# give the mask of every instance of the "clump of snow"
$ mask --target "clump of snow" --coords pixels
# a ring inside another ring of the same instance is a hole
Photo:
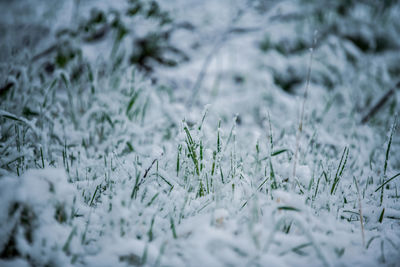
[[[73,237],[73,233],[77,230],[72,227],[71,222],[77,211],[75,206],[76,196],[74,186],[70,183],[64,170],[58,169],[47,169],[45,170],[30,170],[20,177],[6,176],[0,180],[0,184],[2,200],[1,209],[0,251],[8,251],[9,256],[21,257],[27,260],[32,264],[37,265],[56,264],[64,264],[68,257],[80,247],[72,244],[69,236]]]

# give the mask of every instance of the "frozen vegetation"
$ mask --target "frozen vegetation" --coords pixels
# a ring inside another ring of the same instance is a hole
[[[85,1],[15,0],[0,2],[0,138],[0,266],[387,266],[400,266],[400,138],[397,115],[400,108],[400,5],[399,1],[311,0],[276,1],[272,0],[151,0]]]

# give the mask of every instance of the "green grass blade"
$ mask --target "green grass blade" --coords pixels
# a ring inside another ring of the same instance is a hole
[[[384,170],[383,173],[384,173],[383,178],[383,184],[384,186],[385,182],[387,168],[389,157],[390,149],[392,141],[393,133],[396,127],[397,121],[397,117],[396,117],[394,122],[393,122],[387,148],[385,156]],[[385,187],[381,186],[380,205],[382,205],[383,201],[384,192],[384,188]]]
[[[383,187],[394,179],[400,176],[400,173],[399,173],[395,175],[394,176],[387,180],[378,187],[375,191],[376,193],[379,189],[383,188]]]
[[[384,216],[385,209],[384,207],[380,215],[379,219],[379,223],[382,223]]]
[[[271,157],[276,156],[289,150],[287,149],[278,149],[280,150],[276,150],[271,153]]]
[[[293,211],[300,212],[300,209],[294,207],[288,206],[281,206],[276,209],[281,210]]]
[[[349,150],[347,147],[345,147],[339,164],[337,169],[330,193],[331,193],[331,195],[336,191],[338,183],[339,183],[340,179],[344,169],[347,162],[347,161]],[[344,158],[344,162],[342,166],[342,164]]]
[[[170,217],[170,226],[172,233],[174,239],[177,239],[177,235],[175,227],[175,225],[174,221],[172,217]]]
[[[384,167],[384,175],[386,175],[387,168],[389,156],[391,144],[392,142],[393,132],[395,131],[397,124],[397,116],[392,126],[391,133],[389,139],[387,148],[386,153]]]

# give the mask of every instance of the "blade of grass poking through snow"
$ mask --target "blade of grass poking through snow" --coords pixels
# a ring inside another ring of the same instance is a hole
[[[133,95],[128,103],[126,110],[126,114],[127,116],[135,103],[139,95],[139,92],[137,91],[136,90],[133,94]]]
[[[148,175],[150,171],[156,162],[157,162],[157,166],[158,164],[158,159],[160,158],[155,158],[150,165],[145,171],[143,176],[139,184],[139,187],[145,180],[145,179]],[[163,156],[163,152],[160,156],[160,157]]]
[[[137,193],[139,189],[140,183],[140,178],[141,172],[137,172],[136,175],[135,184],[132,190],[132,192],[130,198],[132,199],[137,197]]]
[[[381,263],[384,263],[382,264],[386,263],[385,257],[384,254],[384,241],[382,238],[380,245],[381,254],[380,259]]]
[[[36,136],[40,136],[39,132],[36,127],[34,123],[22,117],[19,117],[4,110],[1,110],[0,108],[0,117],[3,117],[7,119],[13,120],[18,122],[25,123],[33,132]]]
[[[269,162],[270,166],[270,177],[272,181],[271,188],[272,189],[277,189],[277,185],[276,181],[275,174],[273,167],[271,157]]]
[[[343,172],[347,162],[349,150],[347,147],[345,147],[339,164],[336,172],[334,180],[332,186],[331,191],[331,195],[335,193],[333,192],[336,192],[337,187]],[[343,158],[344,159],[344,163],[343,160]],[[343,165],[342,163],[343,162]]]
[[[191,158],[194,164],[196,173],[198,175],[200,175],[200,170],[196,152],[196,145],[193,140],[190,133],[189,129],[185,125],[184,130],[186,134],[186,142],[189,153],[189,155]]]
[[[220,153],[221,151],[221,145],[220,134],[221,128],[220,130],[221,126],[221,120],[219,120],[217,132],[217,152]]]
[[[41,159],[42,165],[43,170],[45,167],[43,154],[43,150],[41,146],[40,149]]]
[[[223,170],[222,172],[222,168],[220,165],[220,175],[222,184],[226,183],[225,182],[224,179]]]
[[[179,176],[180,166],[180,156],[182,148],[182,145],[180,144],[178,145],[177,158],[177,162],[176,167],[177,177]]]
[[[356,176],[353,176],[353,180],[355,184],[357,192],[359,205],[359,210],[360,222],[361,228],[362,242],[364,249],[365,247],[365,238],[364,229],[363,216],[362,212],[361,195],[359,189],[358,183],[355,177]]]
[[[203,169],[203,143],[201,139],[200,144],[200,171],[204,170]]]
[[[98,190],[100,186],[101,185],[97,185],[94,193],[91,199],[89,206],[92,206]]]
[[[211,172],[211,176],[213,176],[215,171],[216,157],[217,152],[215,151],[213,151],[213,160]]]
[[[242,205],[240,209],[241,210],[245,207],[250,199],[255,196],[255,193],[253,193]],[[261,189],[264,184],[269,180],[267,179],[271,179],[268,177],[257,187],[257,191]]]
[[[314,201],[318,192],[320,182],[322,175],[323,177],[323,172],[319,177],[317,181],[317,182],[314,195],[313,198]]]
[[[376,193],[379,189],[383,188],[383,187],[394,179],[400,176],[400,173],[397,174],[387,180],[378,187],[375,191]]]
[[[217,149],[213,151],[213,160],[211,172],[211,176],[213,176],[215,172],[215,170],[217,166],[217,160],[219,160],[219,156],[217,159],[217,155],[218,153],[218,156],[221,151],[220,131],[221,121],[220,119],[218,123],[217,134],[217,144],[216,142]]]
[[[172,190],[173,186],[165,177],[160,174],[158,174],[158,177],[162,179],[165,183],[169,185]]]
[[[147,234],[148,235],[148,239],[150,243],[151,242],[153,241],[153,225],[154,227],[155,217],[157,216],[153,215],[152,220],[151,218],[150,228]]]
[[[234,119],[233,117],[233,124],[231,128],[230,133],[227,140],[225,145],[224,148],[224,152],[226,151],[231,140],[234,135],[235,130],[236,126],[237,118],[238,115],[235,115]],[[218,140],[219,138],[219,133],[218,135]]]
[[[42,108],[45,108],[48,100],[48,96],[56,84],[57,83],[57,79],[54,79],[48,88],[47,91],[44,96],[44,100],[42,104]]]
[[[201,131],[204,121],[208,113],[209,105],[206,105],[205,108],[205,110],[204,110],[201,122],[198,128],[199,131]]]
[[[304,252],[303,253],[302,249],[308,247],[312,245],[312,243],[310,242],[308,243],[304,243],[292,248],[291,249],[280,253],[280,256],[283,256],[290,252],[293,252],[297,254],[303,256],[308,254]]]
[[[257,188],[257,190],[260,190],[263,185],[268,181],[269,177],[267,177]]]
[[[62,249],[65,253],[70,254],[70,246],[72,239],[76,234],[77,230],[76,226],[75,226],[70,233]]]
[[[384,167],[384,175],[386,175],[388,159],[389,159],[390,148],[391,146],[393,136],[393,132],[394,132],[397,126],[397,116],[392,124],[391,131],[390,135],[386,152],[385,162]]]
[[[175,224],[173,219],[171,215],[170,217],[170,226],[172,233],[174,239],[177,239],[177,235],[175,227]]]
[[[147,261],[148,249],[148,243],[147,243],[144,249],[141,259],[140,265],[143,265],[141,266],[145,265],[146,261]]]
[[[378,223],[382,223],[384,216],[385,208],[383,208],[378,221],[380,222]]]
[[[314,33],[314,39],[313,46],[310,50],[310,55],[308,68],[306,82],[303,98],[302,106],[301,108],[300,119],[299,124],[296,135],[296,144],[293,163],[293,169],[292,178],[294,179],[296,175],[296,167],[298,155],[298,152],[300,148],[300,139],[303,127],[303,123],[305,106],[308,94],[309,85],[310,81],[311,71],[313,59],[314,49],[316,43],[316,39],[315,37],[316,33]],[[293,187],[295,187],[297,183],[293,183]]]
[[[389,138],[388,145],[386,150],[384,167],[383,176],[383,184],[385,184],[386,174],[389,157],[390,149],[392,141],[393,133],[395,130],[397,123],[397,116],[392,124],[390,136]],[[381,186],[380,205],[382,205],[383,201],[384,190],[384,186]]]
[[[271,121],[269,111],[267,115],[268,117],[269,133],[270,149],[271,152],[270,155],[272,154],[273,146],[273,135]]]
[[[150,96],[147,96],[147,97],[142,109],[141,123],[143,126],[146,115],[147,110],[149,106],[150,100]]]
[[[148,204],[145,206],[147,207],[151,206],[157,197],[158,197],[159,193],[156,193],[152,198]]]
[[[281,206],[276,209],[280,210],[293,211],[299,212],[301,211],[297,208],[289,206]]]
[[[271,125],[269,113],[268,114],[269,128],[270,152],[269,162],[270,172],[270,177],[272,181],[271,185],[271,189],[277,189],[277,185],[276,181],[275,174],[272,163],[273,138],[272,126]]]
[[[367,243],[366,245],[366,249],[368,249],[372,242],[374,240],[378,238],[380,238],[380,236],[378,235],[371,237]]]
[[[280,150],[276,150],[271,153],[271,157],[273,157],[285,152],[289,150],[286,149],[278,149]]]
[[[0,110],[0,116],[1,116],[5,118],[20,122],[24,122],[24,120],[23,119],[16,116],[6,111],[2,110]]]

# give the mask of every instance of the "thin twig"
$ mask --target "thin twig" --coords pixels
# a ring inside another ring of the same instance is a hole
[[[314,38],[314,41],[313,46],[310,50],[310,56],[308,69],[307,74],[306,84],[304,93],[303,98],[302,106],[301,110],[300,119],[298,130],[296,134],[296,147],[294,156],[293,171],[292,177],[295,179],[296,173],[296,167],[300,143],[300,139],[303,127],[304,112],[305,108],[305,104],[307,99],[310,80],[311,71],[313,58],[315,43],[316,45],[316,38]]]
[[[141,180],[138,185],[139,187],[145,180],[145,179],[147,176],[149,172],[153,166],[159,159],[159,158],[163,156],[163,152],[159,157],[154,159],[149,167],[146,169],[144,174]]]
[[[361,124],[364,124],[368,122],[384,105],[392,95],[394,95],[396,88],[400,88],[400,80],[396,85],[386,92],[379,100],[361,120]]]
[[[33,56],[31,60],[33,62],[52,53],[58,48],[58,45],[56,44],[54,44],[52,45],[43,51]]]
[[[151,164],[145,171],[144,176],[143,174],[143,179],[145,179],[147,177],[148,173],[154,164],[157,160],[158,159],[154,159]]]
[[[364,226],[362,210],[361,197],[361,193],[360,195],[358,183],[355,177],[356,176],[353,176],[354,182],[356,186],[358,196],[359,208],[359,212],[361,228],[362,242],[364,249],[365,247],[365,239]]]

